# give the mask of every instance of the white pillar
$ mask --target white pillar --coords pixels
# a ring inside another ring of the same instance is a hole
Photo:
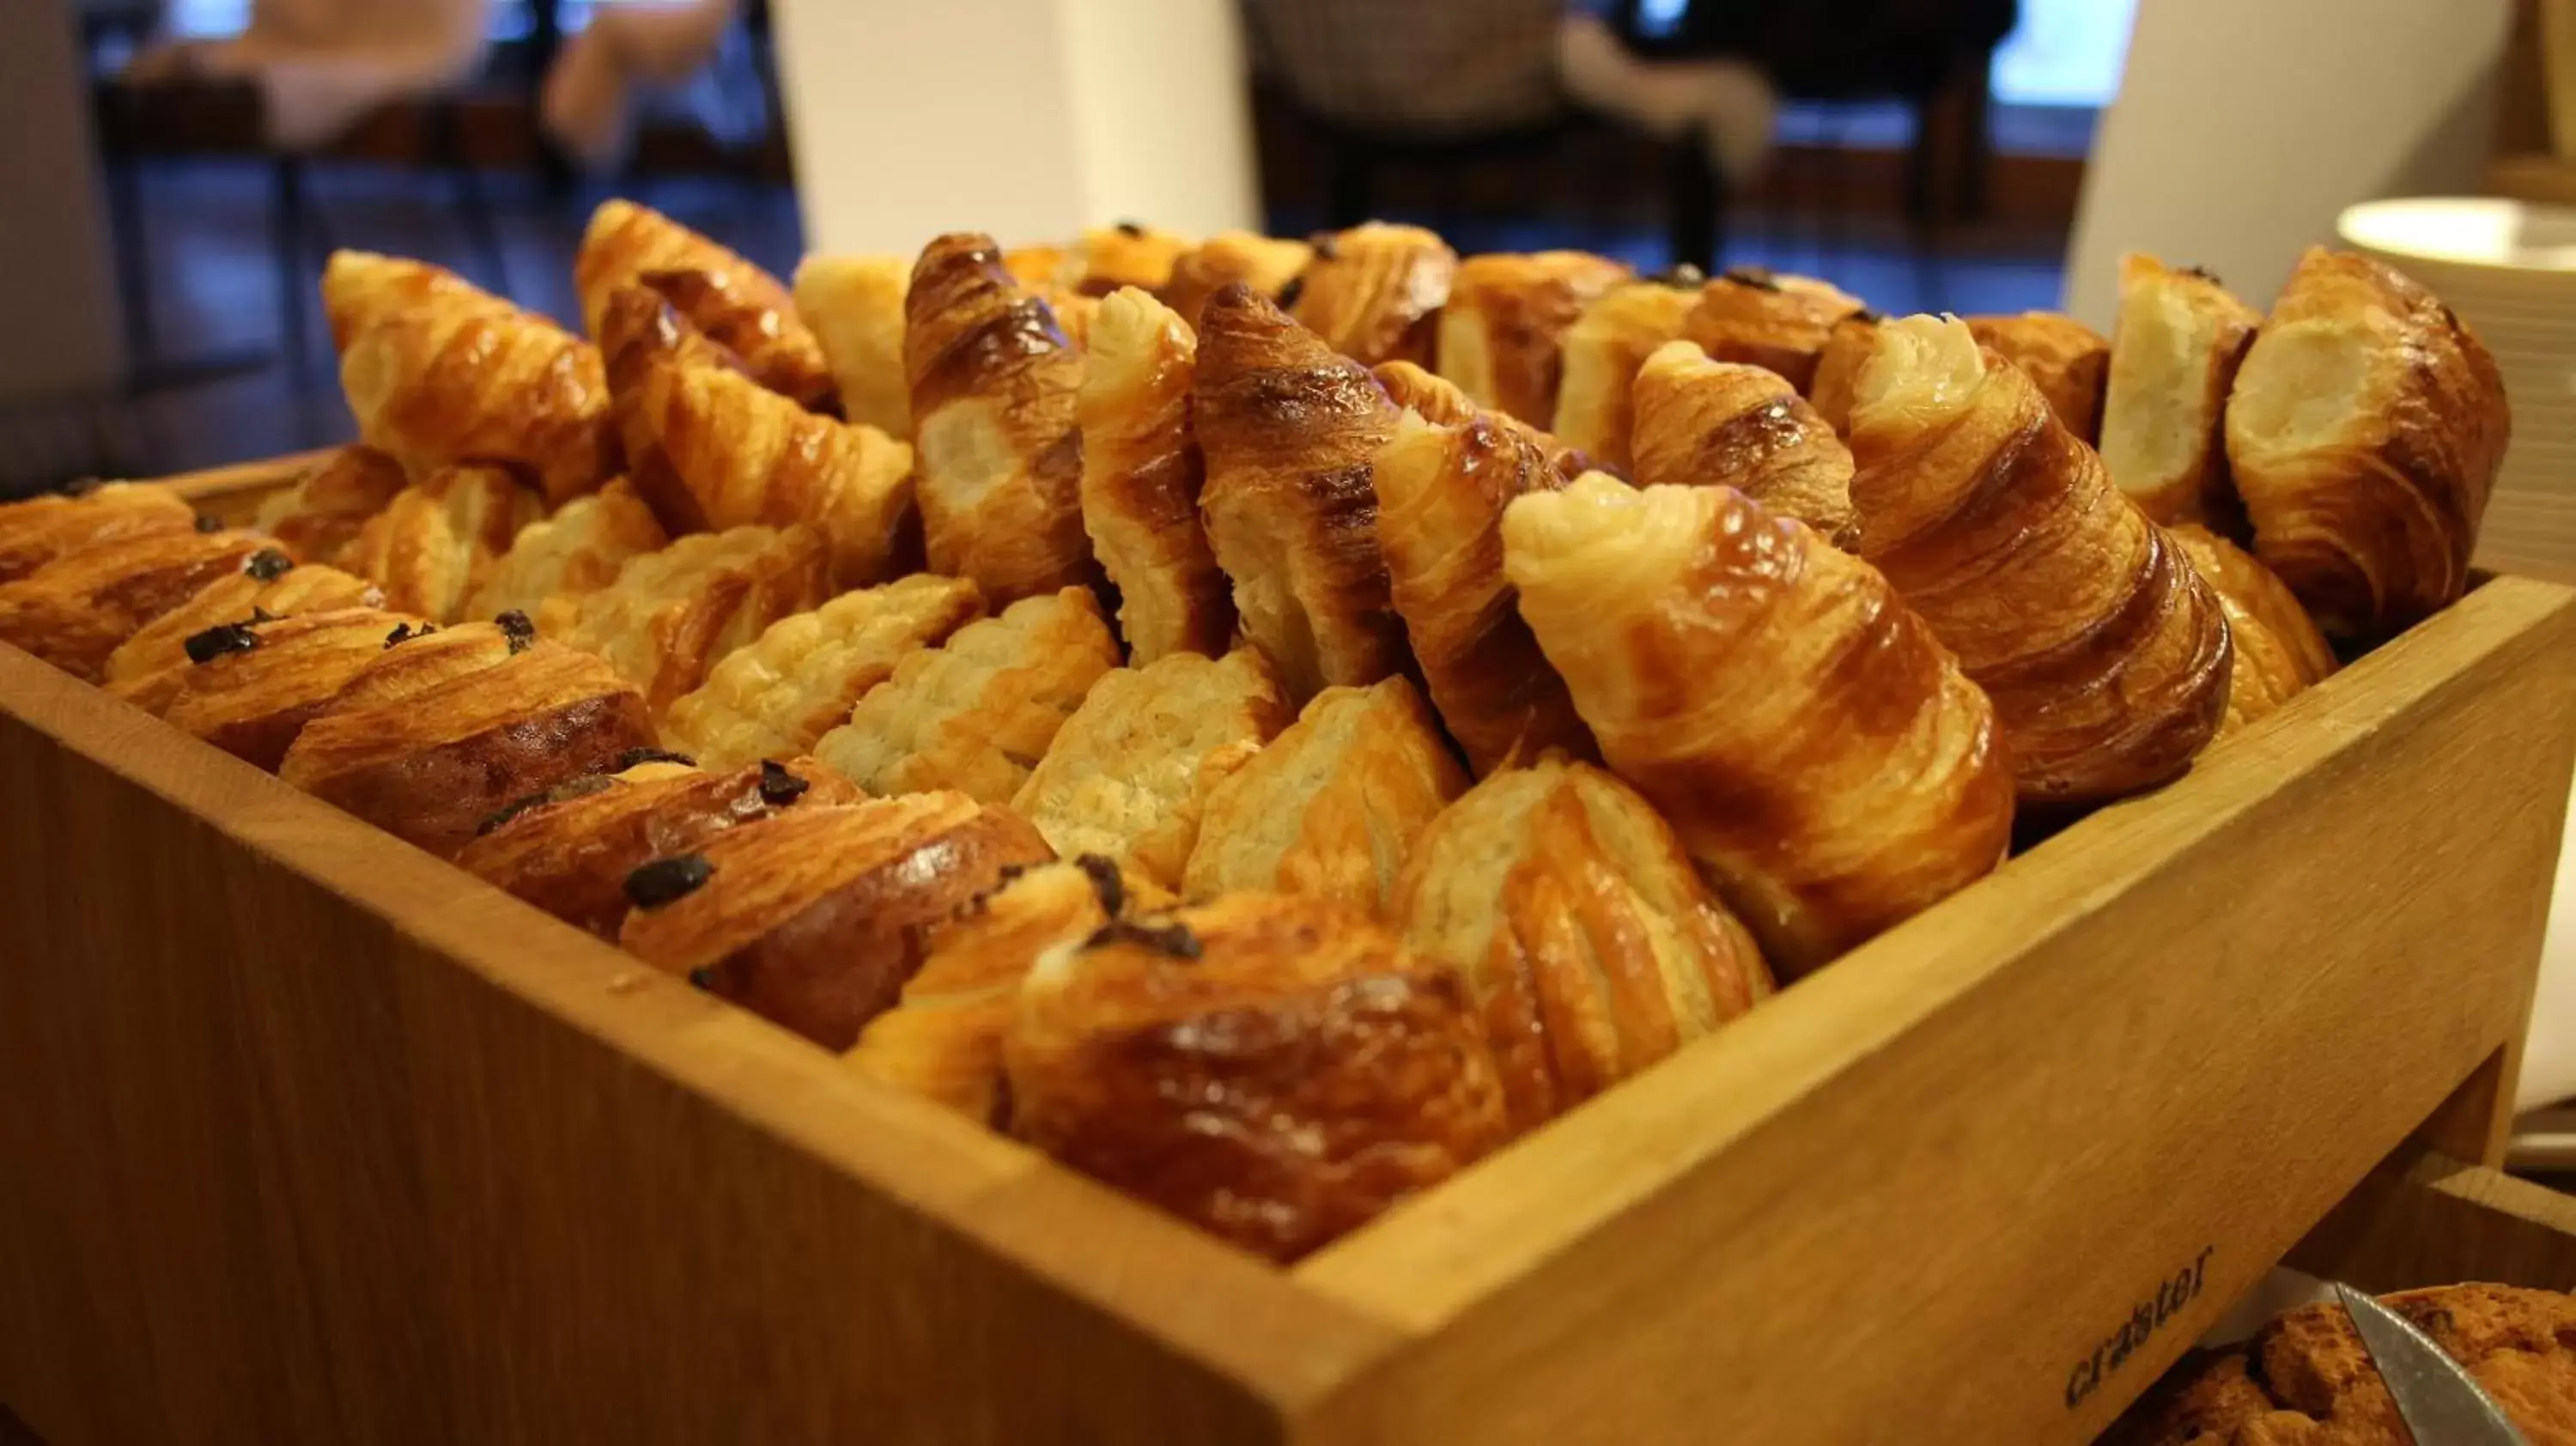
[[[122,321],[110,273],[111,245],[98,189],[97,154],[91,131],[88,80],[77,45],[77,6],[0,3],[0,95],[5,95],[8,124],[0,129],[0,275],[12,279],[6,335],[0,342],[0,403],[109,392],[121,382],[124,368]]]

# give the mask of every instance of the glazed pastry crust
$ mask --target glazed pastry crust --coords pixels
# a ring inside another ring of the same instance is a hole
[[[174,726],[258,767],[274,771],[305,724],[384,651],[387,637],[398,628],[424,625],[426,621],[370,607],[307,613],[249,628],[258,645],[138,680],[127,695]]]
[[[395,496],[383,511],[367,521],[342,555],[342,566],[382,587],[389,607],[449,624],[465,616],[467,599],[493,575],[500,557],[512,547],[521,530],[543,519],[543,501],[505,468],[490,466],[445,467]]]
[[[2114,481],[2159,524],[2198,523],[2227,531],[2241,527],[2242,510],[2234,495],[2224,447],[2225,409],[2237,371],[2262,317],[2203,272],[2168,269],[2152,257],[2133,253],[2120,258],[2120,310],[2111,343],[2099,449]]]
[[[384,510],[410,483],[396,460],[371,448],[353,445],[337,449],[304,473],[293,486],[269,498],[258,511],[254,525],[309,562],[335,564],[366,522]]]
[[[1860,371],[1877,348],[1877,332],[1885,319],[1874,312],[1859,312],[1835,322],[1819,354],[1812,382],[1806,393],[1813,409],[1835,432],[1848,436],[1853,392]]]
[[[1483,416],[1508,429],[1545,454],[1562,479],[1569,481],[1596,467],[1593,458],[1550,433],[1507,414],[1478,406],[1458,385],[1411,362],[1399,360],[1380,364],[1370,372],[1398,409],[1418,412],[1424,420],[1443,426],[1462,426]]]
[[[1553,420],[1561,375],[1563,338],[1587,305],[1632,274],[1626,265],[1579,250],[1474,256],[1460,263],[1439,323],[1437,356],[1440,375],[1456,384],[1477,406],[1493,409],[1540,428]]]
[[[134,532],[65,555],[0,588],[0,642],[9,643],[85,681],[100,682],[114,650],[153,620],[181,606],[205,586],[240,570],[256,553],[275,547],[271,540],[251,532],[230,530],[205,533],[191,527]]]
[[[1208,299],[1227,284],[1241,282],[1264,299],[1276,302],[1312,261],[1314,247],[1305,240],[1277,239],[1241,231],[1219,232],[1177,259],[1170,279],[1159,298],[1195,330],[1200,325],[1201,313]]]
[[[1563,337],[1560,390],[1550,431],[1567,445],[1589,454],[1603,468],[1625,473],[1631,465],[1631,383],[1649,355],[1679,334],[1699,301],[1699,292],[1643,278],[1614,287],[1587,306]]]
[[[543,634],[556,635],[568,630],[578,615],[580,599],[611,584],[627,559],[664,548],[671,539],[625,479],[615,479],[591,496],[574,500],[548,518],[523,525],[466,606],[463,615],[484,620],[515,609],[529,616]]]
[[[281,619],[305,613],[385,606],[382,591],[364,579],[327,566],[293,566],[280,573],[273,569],[286,558],[283,552],[255,553],[256,569],[233,572],[209,583],[180,605],[141,628],[108,657],[102,681],[133,698],[133,690],[156,691],[145,680],[169,671],[193,666],[185,650],[188,637],[221,624],[250,622],[256,618]]]
[[[1716,361],[1759,366],[1784,378],[1793,389],[1803,394],[1812,384],[1818,360],[1836,322],[1865,309],[1860,300],[1821,280],[1754,268],[1738,268],[1706,282],[1679,333]]]
[[[736,649],[748,645],[779,619],[817,607],[831,594],[826,546],[819,531],[798,526],[781,529],[746,527],[680,538],[665,549],[627,559],[614,583],[582,599],[574,623],[560,640],[602,657],[640,689],[655,713],[702,685],[713,668]]]
[[[2015,316],[1966,317],[1966,325],[1977,342],[2020,368],[2038,389],[2065,430],[2090,447],[2100,439],[2111,344],[2098,333],[2070,316],[2048,312],[2026,312]]]
[[[659,418],[647,415],[647,401],[659,404],[660,393],[649,386],[665,367],[703,367],[740,372],[740,360],[704,336],[656,293],[639,286],[621,288],[610,297],[599,331],[611,426],[627,479],[669,533],[680,534],[709,530],[710,524],[697,498],[660,454]]]
[[[1154,292],[1169,284],[1180,258],[1194,249],[1196,242],[1186,235],[1153,227],[1129,223],[1085,229],[1080,246],[1067,262],[1068,285],[1079,294],[1095,298],[1106,297],[1126,286]]]
[[[1774,514],[1799,520],[1839,546],[1852,546],[1858,531],[1849,493],[1854,461],[1843,441],[1780,374],[1764,367],[1711,361],[1692,341],[1675,341],[1657,350],[1639,371],[1633,387],[1633,455],[1637,485],[1730,485]]]
[[[475,286],[448,269],[414,259],[340,248],[327,259],[319,287],[325,316],[336,351],[344,355],[359,334],[379,324],[397,321],[424,310],[479,309],[501,312],[516,310],[512,303]]]
[[[1457,255],[1437,234],[1423,228],[1372,221],[1342,232],[1315,237],[1313,256],[1302,273],[1291,314],[1336,351],[1367,366],[1398,357],[1429,366],[1437,340],[1438,317],[1459,266]]]
[[[150,483],[111,483],[74,496],[46,495],[0,505],[0,584],[15,581],[56,560],[90,547],[149,532],[188,530],[196,519],[190,506],[167,488]]]
[[[896,439],[909,441],[913,434],[909,393],[904,370],[905,301],[912,265],[904,257],[888,255],[847,256],[810,255],[801,262],[792,281],[794,304],[815,333],[834,376],[844,416],[852,423],[870,425]]]
[[[619,289],[642,284],[657,292],[697,329],[735,355],[760,384],[807,406],[824,407],[833,400],[832,378],[819,341],[802,322],[788,290],[765,271],[707,237],[647,207],[612,198],[595,209],[574,261],[574,285],[581,299],[585,331],[603,341],[602,324],[612,298]]]
[[[1196,337],[1176,315],[1140,290],[1116,291],[1102,302],[1076,411],[1083,439],[1082,518],[1095,553],[1120,598],[1118,620],[1134,660],[1142,666],[1180,652],[1218,657],[1232,640],[1236,621],[1230,582],[1219,568],[1199,515],[1204,468],[1192,425],[1191,394],[1196,371]]]
[[[2284,584],[2254,557],[2199,526],[2187,524],[2174,527],[2168,533],[2217,595],[2227,621],[2234,651],[2225,718],[2217,736],[2222,739],[2250,724],[2334,671],[2335,660],[2325,641]]]

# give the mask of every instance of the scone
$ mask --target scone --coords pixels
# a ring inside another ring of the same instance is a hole
[[[463,608],[465,617],[488,618],[513,610],[527,614],[548,636],[567,631],[578,615],[580,599],[611,584],[627,559],[666,547],[671,539],[625,479],[616,479],[594,494],[571,502],[550,517],[522,526]]]
[[[655,713],[702,685],[713,667],[783,617],[813,609],[831,595],[828,553],[821,533],[801,525],[780,529],[746,527],[680,538],[665,549],[628,558],[612,584],[582,599],[575,620],[560,640],[600,656],[640,689]]]
[[[136,680],[126,695],[176,728],[258,767],[274,772],[304,725],[384,651],[391,636],[427,624],[422,620],[368,607],[307,613],[277,621],[218,624],[189,637],[185,667]]]
[[[484,584],[520,533],[545,515],[541,498],[504,467],[461,465],[442,468],[397,495],[382,512],[367,521],[341,556],[342,566],[382,587],[389,607],[447,623],[463,618],[468,599]]]
[[[110,483],[73,494],[46,495],[0,505],[0,584],[14,581],[70,553],[144,532],[189,530],[196,521],[192,508],[168,488],[148,483]]]
[[[99,682],[115,649],[152,621],[182,605],[205,586],[244,569],[256,555],[275,548],[271,540],[252,532],[191,527],[133,532],[60,557],[11,582],[0,583],[0,642],[11,644],[85,681]]]
[[[1858,527],[1850,496],[1854,461],[1843,441],[1780,373],[1755,365],[1712,361],[1690,340],[1669,343],[1650,356],[1633,383],[1633,477],[1638,485],[1728,485],[1746,494],[1776,516],[1792,517],[1846,548],[1857,541]]]
[[[352,445],[335,449],[301,474],[293,485],[268,498],[257,511],[254,527],[275,537],[298,556],[310,562],[335,564],[366,522],[384,510],[411,481],[394,458],[370,448]]]
[[[1823,281],[1754,267],[1735,268],[1707,282],[1679,334],[1717,361],[1757,366],[1783,377],[1793,389],[1803,393],[1811,386],[1820,355],[1836,321],[1865,309],[1862,301]]]
[[[1197,353],[1195,335],[1175,314],[1140,290],[1124,289],[1105,298],[1086,363],[1077,414],[1083,437],[1082,518],[1095,553],[1119,597],[1118,623],[1134,660],[1142,666],[1179,652],[1218,656],[1230,643],[1236,620],[1230,582],[1218,566],[1199,513],[1204,469],[1190,414]]]
[[[1311,239],[1314,254],[1301,275],[1290,313],[1336,351],[1367,366],[1399,357],[1429,366],[1436,346],[1438,313],[1446,301],[1459,264],[1456,254],[1434,231],[1373,221],[1338,233],[1320,233]]]
[[[905,300],[912,264],[900,255],[813,255],[800,262],[792,282],[794,304],[817,338],[834,377],[844,417],[852,423],[870,425],[896,439],[909,441],[913,434],[909,394],[904,369]]]
[[[1476,405],[1495,410],[1543,428],[1553,420],[1561,374],[1563,337],[1590,303],[1631,274],[1628,266],[1580,250],[1474,256],[1460,263],[1438,325],[1438,373],[1456,384]]]
[[[2065,430],[2089,446],[2100,439],[2106,384],[2111,354],[2110,343],[2084,323],[2057,312],[2027,312],[2016,315],[1968,317],[1965,324],[1978,343],[2015,364],[2033,381]]]
[[[190,665],[186,640],[219,624],[269,621],[306,613],[385,605],[381,590],[364,579],[328,566],[297,566],[282,549],[268,548],[252,554],[240,571],[220,577],[136,632],[107,658],[102,680],[113,689],[129,692],[152,676]]]

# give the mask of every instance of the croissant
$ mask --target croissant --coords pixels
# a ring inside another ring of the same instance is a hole
[[[1725,487],[1631,489],[1596,473],[1561,491],[1516,500],[1504,516],[1506,573],[1520,590],[1522,611],[1616,772],[1658,808],[1784,977],[1798,977],[1987,873],[2005,855],[2013,812],[2012,778],[1988,699],[1876,570]]]
[[[409,484],[409,478],[392,458],[371,448],[353,445],[335,449],[299,476],[294,485],[271,496],[258,510],[254,527],[273,536],[295,554],[310,561],[336,564],[367,521],[384,511]]]
[[[1197,837],[1206,793],[1287,727],[1294,713],[1258,652],[1241,648],[1215,660],[1182,652],[1143,667],[1118,668],[1101,676],[1057,732],[1045,754],[1011,802],[1015,811],[1029,818],[1062,858],[1094,854],[1168,889],[1178,889]]]
[[[597,658],[554,644],[533,640],[508,656],[387,703],[360,702],[344,695],[305,724],[277,768],[281,779],[440,857],[451,857],[471,840],[480,822],[509,801],[609,767],[625,751],[652,744],[652,728],[642,697]],[[348,684],[354,690],[367,679],[363,672]]]
[[[2179,775],[2223,721],[2232,649],[2218,600],[2166,536],[2113,486],[2095,454],[2064,428],[2027,374],[1978,346],[1965,324],[1917,316],[1882,327],[1879,350],[1858,381],[1850,438],[1859,469],[1851,489],[1862,522],[1858,551],[1879,568],[1992,698],[2010,747],[2017,785],[2025,803],[2091,804],[2152,787]]]
[[[1563,479],[1570,481],[1595,467],[1590,455],[1569,445],[1552,434],[1508,414],[1479,407],[1458,385],[1413,363],[1400,360],[1381,363],[1370,372],[1398,409],[1415,411],[1426,421],[1443,426],[1462,426],[1480,418],[1488,418],[1540,450]]]
[[[1503,418],[1477,416],[1460,425],[1439,426],[1407,411],[1373,464],[1380,544],[1389,570],[1391,593],[1434,705],[1479,777],[1556,749],[1592,757],[1596,748],[1560,678],[1546,660],[1518,611],[1516,594],[1502,570],[1501,520],[1506,506],[1517,496],[1566,485],[1541,448]]]
[[[64,555],[11,582],[0,583],[0,639],[88,682],[100,682],[114,650],[147,624],[179,606],[211,582],[242,570],[254,555],[272,546],[270,540],[246,531],[207,529],[203,523],[195,527],[134,532]]]
[[[912,266],[901,256],[811,256],[801,262],[792,281],[794,306],[814,332],[831,369],[844,416],[853,423],[871,426],[901,441],[913,438],[911,407],[904,367],[905,301]]]
[[[831,595],[826,549],[821,534],[805,526],[783,528],[745,527],[681,538],[662,550],[627,559],[612,584],[583,598],[562,642],[605,658],[620,676],[636,684],[655,713],[703,684],[712,668],[733,651],[752,642],[779,619],[817,607]]]
[[[2019,367],[2034,383],[2066,431],[2089,446],[2099,440],[2111,344],[2079,320],[2062,314],[2036,311],[2013,316],[1966,317],[1967,330],[1978,343]]]
[[[1011,1131],[1066,1164],[1276,1261],[1290,1261],[1363,1224],[1409,1195],[1430,1188],[1509,1139],[1504,1096],[1483,1030],[1453,969],[1415,956],[1377,924],[1326,899],[1236,894],[1150,922],[1113,925],[1084,945],[1052,949],[1027,974],[1004,1046]]]
[[[611,584],[627,559],[668,546],[668,536],[626,479],[611,480],[598,493],[570,502],[551,517],[523,525],[464,607],[465,616],[489,618],[510,610],[525,613],[548,635],[568,631],[577,617],[580,599]]]
[[[0,505],[0,584],[15,581],[58,559],[84,549],[149,532],[190,530],[197,516],[186,502],[165,487],[143,483],[110,483],[71,495],[46,495]]]
[[[1392,914],[1415,956],[1455,963],[1490,1037],[1516,1132],[1533,1128],[1746,1012],[1773,989],[1770,975],[1750,934],[1702,882],[1672,828],[1632,789],[1593,766],[1553,759],[1488,777],[1443,811],[1421,835],[1397,883]]]
[[[1653,278],[1620,283],[1590,303],[1564,335],[1558,400],[1550,431],[1568,445],[1590,454],[1600,466],[1624,472],[1630,466],[1631,390],[1633,379],[1649,354],[1681,333],[1683,323],[1700,301],[1699,292]]]
[[[1012,800],[1093,684],[1119,664],[1116,645],[1089,590],[1068,587],[1053,595],[1024,599],[994,617],[961,627],[940,646],[910,652],[896,663],[891,677],[862,696],[845,723],[816,742],[815,754],[871,793],[889,795],[949,788],[991,805]]]
[[[1078,248],[1068,260],[1066,270],[1073,290],[1089,297],[1106,297],[1127,286],[1152,292],[1169,284],[1179,260],[1196,246],[1194,240],[1181,234],[1132,222],[1121,222],[1113,226],[1087,229]]]
[[[807,806],[713,834],[683,853],[651,860],[627,874],[623,889],[633,904],[617,936],[626,949],[835,1052],[849,1049],[868,1022],[891,1006],[922,960],[928,930],[1002,881],[1005,871],[1048,861],[1048,848],[1026,821],[953,792],[930,792],[840,806]]]
[[[847,719],[859,698],[892,675],[902,658],[940,643],[983,614],[983,601],[972,583],[917,573],[883,586],[846,593],[814,610],[780,618],[754,641],[715,664],[702,687],[674,701],[663,716],[663,739],[714,769],[806,753],[824,732]]]
[[[585,330],[605,345],[602,321],[616,291],[641,284],[661,294],[697,329],[734,354],[760,383],[807,406],[828,407],[833,397],[832,375],[818,339],[801,321],[788,289],[760,268],[707,237],[644,206],[612,198],[596,208],[575,257],[573,282],[581,300]]]
[[[172,725],[262,769],[275,771],[306,723],[330,703],[347,683],[380,657],[397,631],[427,625],[424,621],[368,606],[305,613],[275,621],[219,623],[188,637],[187,665],[136,681],[120,691]]]
[[[2183,523],[2168,533],[2217,596],[2227,621],[2234,650],[2226,712],[2218,737],[2225,738],[2336,671],[2337,661],[2322,635],[2279,577],[2237,546],[2197,525]]]
[[[1083,441],[1082,520],[1107,579],[1119,590],[1119,626],[1140,666],[1177,653],[1222,654],[1235,632],[1235,613],[1230,583],[1217,564],[1199,515],[1203,467],[1191,422],[1191,393],[1196,367],[1196,338],[1177,316],[1140,290],[1126,289],[1107,297],[1086,365],[1077,411]]]
[[[610,297],[599,326],[611,425],[629,480],[666,530],[674,534],[707,531],[710,525],[697,498],[660,457],[659,419],[647,416],[647,402],[657,396],[649,384],[667,366],[696,366],[741,371],[740,359],[707,338],[655,292],[638,286],[621,288]]]
[[[1160,299],[1195,330],[1207,300],[1225,285],[1241,281],[1263,299],[1279,302],[1312,260],[1315,248],[1306,241],[1271,238],[1248,232],[1225,230],[1177,258],[1170,281],[1162,288]]]
[[[2329,636],[2360,637],[2395,631],[2460,597],[2477,532],[2511,429],[2500,373],[2483,344],[2429,292],[2392,269],[2361,256],[2313,248],[2303,256],[2244,359],[2226,410],[2227,456],[2252,525],[2256,554],[2280,575]]]
[[[414,259],[340,248],[327,258],[319,290],[335,350],[343,355],[362,332],[387,322],[399,321],[432,311],[483,311],[507,316],[518,309],[511,302],[479,288],[448,269]]]
[[[1403,678],[1394,676],[1368,688],[1335,687],[1316,696],[1287,730],[1207,791],[1198,836],[1183,874],[1183,895],[1199,899],[1236,889],[1322,895],[1366,913],[1383,911],[1413,841],[1441,810],[1466,790],[1469,781],[1444,744],[1418,694]]]
[[[1302,701],[1329,685],[1365,685],[1403,667],[1404,639],[1389,599],[1386,569],[1376,541],[1376,503],[1369,479],[1370,461],[1391,433],[1396,411],[1366,371],[1245,288],[1235,284],[1219,291],[1204,307],[1192,416],[1207,469],[1200,510],[1217,562],[1231,579],[1243,630],[1276,667],[1293,700]]]
[[[915,267],[906,301],[905,358],[918,446],[918,494],[931,571],[972,579],[996,605],[1090,583],[1096,572],[1081,514],[1082,443],[1075,412],[1084,367],[1045,303],[1025,295],[1012,280],[990,238],[958,233],[931,242]]]
[[[2195,522],[2233,528],[2242,522],[2223,450],[2227,396],[2261,317],[2202,271],[2168,269],[2152,257],[2133,253],[2120,258],[2120,307],[2109,355],[2100,431],[2100,454],[2115,483],[2159,524]]]
[[[1819,354],[1811,384],[1806,393],[1814,410],[1836,433],[1848,435],[1853,387],[1860,372],[1877,348],[1877,332],[1886,319],[1874,311],[1862,311],[1835,321]]]
[[[1761,367],[1782,377],[1801,394],[1811,387],[1821,352],[1836,321],[1866,309],[1859,299],[1823,281],[1754,267],[1732,269],[1707,282],[1681,328],[1680,338],[1693,342],[1713,360]]]
[[[501,466],[462,465],[442,468],[395,496],[383,511],[367,521],[340,558],[345,567],[384,588],[386,606],[448,624],[464,616],[467,599],[493,574],[498,558],[509,550],[521,530],[544,517],[541,499]]]
[[[1632,274],[1625,264],[1580,251],[1550,251],[1526,255],[1498,254],[1472,257],[1459,264],[1438,328],[1438,373],[1458,386],[1479,407],[1492,408],[1539,428],[1554,418],[1561,374],[1563,338],[1588,305]]]
[[[645,271],[631,289],[646,289],[672,307],[679,318],[732,358],[732,367],[760,386],[807,411],[837,417],[842,415],[834,379],[816,337],[788,312],[773,310],[766,304],[751,306],[719,276],[700,270]],[[778,288],[776,281],[763,277],[765,286]]]
[[[297,566],[286,551],[272,547],[251,554],[239,570],[214,579],[177,606],[139,629],[108,656],[102,672],[104,682],[119,690],[140,686],[144,679],[189,666],[188,639],[220,624],[280,619],[305,613],[385,606],[382,591],[367,580],[328,566]]]
[[[1838,545],[1850,546],[1858,533],[1849,491],[1855,465],[1848,447],[1782,375],[1767,367],[1711,361],[1693,342],[1676,340],[1652,354],[1636,377],[1632,394],[1634,478],[1639,485],[1730,485],[1775,515],[1797,519]]]
[[[1417,227],[1370,222],[1338,233],[1322,233],[1312,238],[1313,252],[1289,309],[1297,321],[1321,336],[1331,348],[1366,365],[1399,358],[1429,366],[1437,340],[1438,317],[1460,263],[1456,254],[1436,233]]]
[[[566,922],[613,940],[629,908],[624,881],[634,869],[656,858],[686,853],[724,830],[773,817],[792,807],[823,807],[860,802],[863,795],[832,771],[806,759],[760,762],[723,770],[706,770],[660,757],[639,760],[613,773],[586,774],[508,804],[477,824],[476,836],[456,856],[457,865]]]

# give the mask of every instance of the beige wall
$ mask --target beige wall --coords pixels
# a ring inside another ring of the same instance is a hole
[[[0,127],[0,271],[9,295],[5,324],[0,324],[0,404],[102,391],[119,383],[124,363],[108,236],[97,184],[85,80],[77,64],[73,5],[0,0],[0,113],[8,122]]]

